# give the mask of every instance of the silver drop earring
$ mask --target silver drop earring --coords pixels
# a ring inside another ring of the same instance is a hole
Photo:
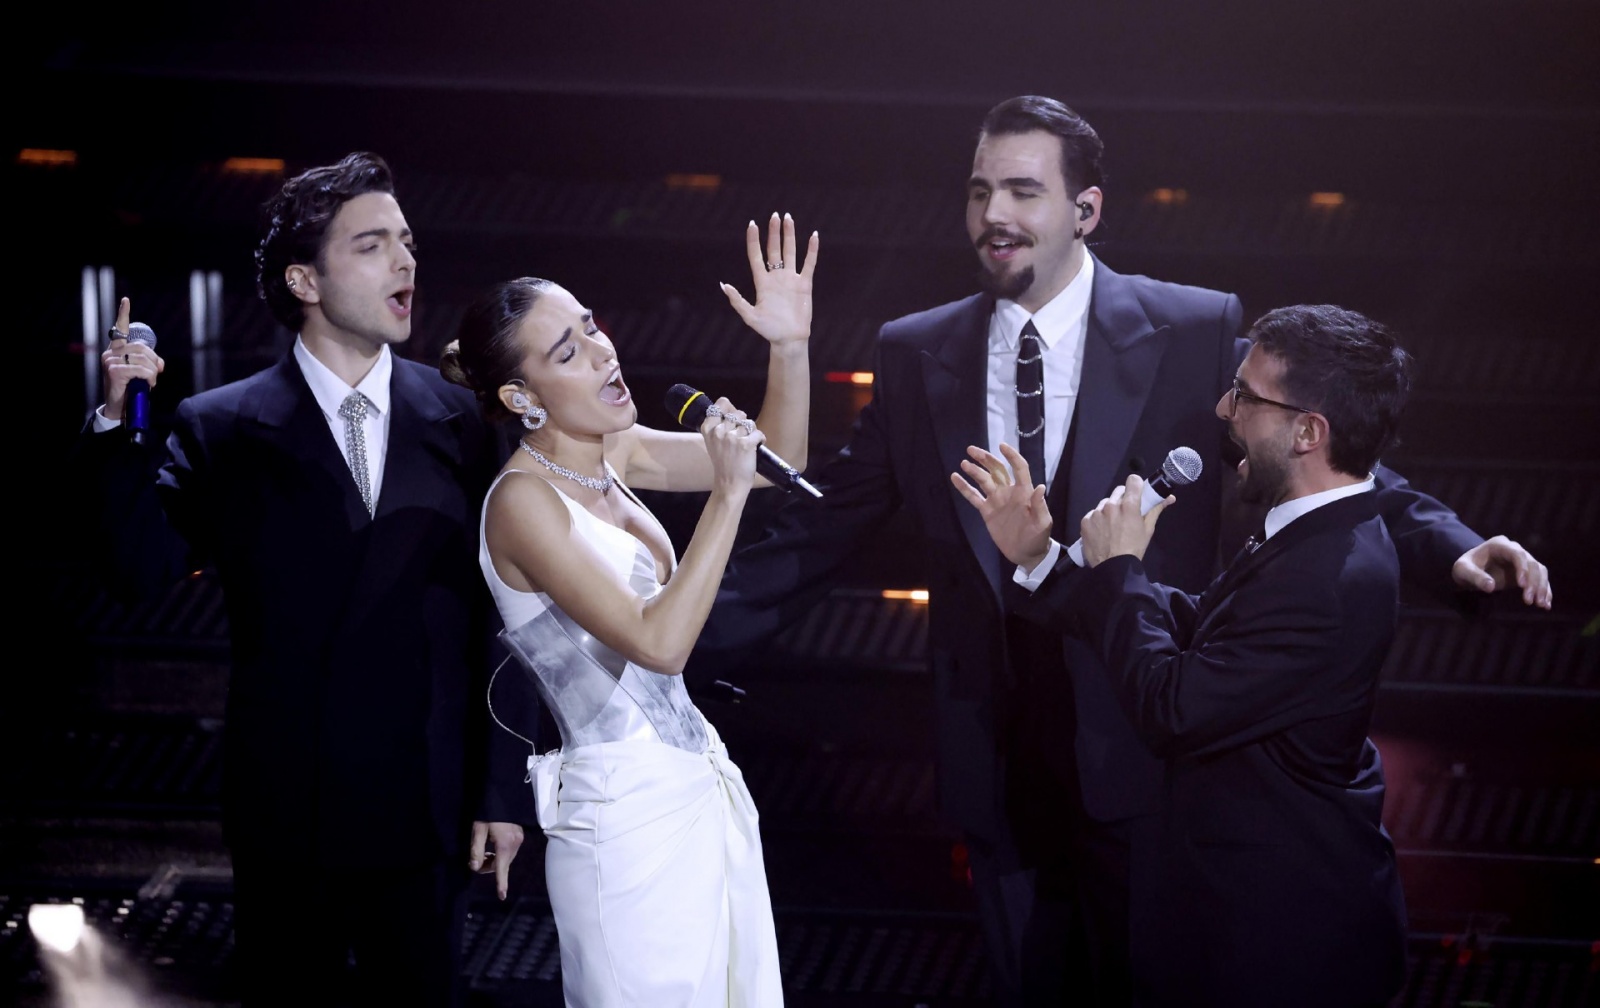
[[[548,418],[548,411],[541,406],[531,405],[522,413],[521,420],[524,427],[531,431],[540,429],[544,426]]]

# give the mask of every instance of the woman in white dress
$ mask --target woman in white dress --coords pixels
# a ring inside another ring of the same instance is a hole
[[[755,424],[724,398],[696,433],[642,427],[610,341],[574,295],[550,282],[526,277],[501,284],[469,310],[441,366],[447,378],[473,389],[490,410],[521,419],[527,431],[484,500],[479,559],[505,625],[504,640],[536,684],[561,732],[561,749],[528,760],[542,828],[547,835],[546,882],[559,934],[565,1002],[575,1006],[765,1006],[782,1004],[776,943],[754,804],[716,732],[689,700],[680,675],[715,597],[755,475],[755,447],[764,440],[780,458],[805,459],[809,407],[808,343],[818,238],[813,232],[800,269],[793,221],[774,214],[767,227],[765,255],[757,224],[747,226],[746,241],[756,294],[754,305],[723,284],[731,305],[770,345],[767,389]],[[629,488],[710,493],[683,557],[675,558],[669,536]]]

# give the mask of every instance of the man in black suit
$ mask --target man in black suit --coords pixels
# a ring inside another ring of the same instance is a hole
[[[1404,979],[1406,918],[1392,843],[1381,823],[1384,783],[1380,756],[1367,736],[1381,672],[1398,620],[1399,562],[1377,507],[1373,467],[1393,438],[1410,383],[1408,357],[1385,328],[1354,312],[1321,304],[1270,311],[1251,328],[1252,348],[1215,408],[1245,455],[1238,468],[1241,498],[1267,507],[1262,532],[1199,597],[1153,582],[1141,559],[1170,496],[1141,517],[1142,480],[1136,474],[1080,522],[1085,571],[1070,564],[1044,582],[1026,607],[1094,650],[1139,737],[1164,766],[1157,838],[1134,869],[1152,881],[1132,910],[1134,996],[1140,1005],[1239,1008],[1382,1006],[1398,992]],[[965,492],[1009,558],[1030,569],[1047,553],[1050,519],[1039,493],[995,482],[986,468],[973,465]]]
[[[158,473],[122,424],[130,379],[156,382],[164,365],[151,347],[127,341],[128,300],[103,359],[106,397],[79,441],[88,497],[103,513],[110,572],[126,595],[156,593],[191,571],[213,567],[224,591],[233,644],[224,741],[224,831],[234,865],[238,982],[244,1005],[345,1003],[346,962],[357,963],[351,999],[361,1003],[450,1004],[458,1000],[458,953],[465,884],[491,836],[508,862],[532,813],[521,777],[525,752],[490,758],[485,749],[512,736],[487,732],[483,690],[494,616],[476,559],[481,494],[505,456],[469,394],[393,351],[410,337],[416,266],[412,233],[396,199],[389,167],[374,154],[358,153],[290,179],[266,208],[269,222],[257,252],[260,291],[279,321],[297,334],[292,350],[274,365],[245,379],[190,397],[179,404]],[[491,765],[510,775],[490,782]]]
[[[1209,413],[1243,355],[1241,304],[1235,295],[1117,274],[1085,248],[1102,215],[1101,141],[1086,121],[1055,100],[1027,95],[997,104],[983,120],[968,186],[967,228],[980,260],[984,293],[886,323],[877,342],[872,401],[861,411],[848,446],[813,479],[826,496],[786,504],[762,539],[736,555],[700,644],[701,657],[738,655],[797,619],[829,589],[832,578],[898,513],[906,513],[923,539],[929,572],[928,640],[936,700],[941,810],[965,837],[994,982],[1003,1003],[1060,1003],[1084,989],[1087,959],[1106,1004],[1126,1003],[1129,858],[1136,831],[1159,807],[1160,768],[1123,717],[1097,656],[1081,642],[1042,631],[1012,618],[1008,598],[1022,591],[977,515],[949,483],[969,445],[1015,441],[1023,419],[1056,515],[1082,515],[1132,472],[1148,472],[1175,446],[1192,445],[1203,457],[1205,473],[1156,533],[1147,560],[1153,577],[1193,591],[1206,585],[1218,565],[1225,440]],[[1517,545],[1499,537],[1485,542],[1436,502],[1384,471],[1378,498],[1409,577],[1448,592],[1452,578],[1483,591],[1521,577],[1527,601],[1548,604],[1542,566]]]

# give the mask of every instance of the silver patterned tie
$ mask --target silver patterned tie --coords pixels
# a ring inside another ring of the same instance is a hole
[[[375,514],[367,459],[364,424],[368,414],[368,400],[362,393],[352,391],[339,406],[339,415],[346,420],[346,439],[347,459],[362,499],[370,515]]]

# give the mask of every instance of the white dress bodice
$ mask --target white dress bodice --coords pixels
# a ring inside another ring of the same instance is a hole
[[[697,754],[710,747],[703,718],[690,700],[681,676],[653,672],[630,661],[589,634],[544,593],[516,591],[500,578],[490,557],[481,516],[479,563],[505,626],[500,637],[533,678],[559,729],[565,751],[599,742],[634,740],[658,741]],[[661,590],[654,558],[646,544],[630,533],[597,517],[550,482],[566,505],[574,527],[641,598],[648,599]],[[489,498],[508,473],[503,472],[492,484],[483,506],[486,515]]]

